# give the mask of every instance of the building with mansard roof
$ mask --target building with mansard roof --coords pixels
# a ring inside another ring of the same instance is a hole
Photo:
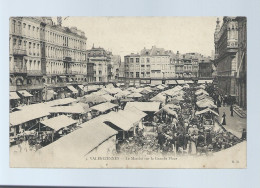
[[[54,24],[51,17],[11,17],[10,20],[9,48],[10,82],[10,90],[14,92],[21,90],[25,90],[34,96],[29,98],[22,96],[20,97],[25,99],[24,103],[33,102],[38,102],[43,101],[44,85],[48,85],[48,89],[54,90],[57,94],[57,96],[63,98],[71,94],[67,87],[67,83],[70,83],[76,87],[76,85],[84,83],[86,80],[87,63],[86,58],[86,43],[87,39],[84,32],[74,27],[69,28]]]

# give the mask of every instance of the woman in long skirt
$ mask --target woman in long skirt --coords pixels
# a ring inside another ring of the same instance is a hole
[[[191,155],[195,155],[196,153],[196,137],[194,134],[192,137],[191,135],[189,150],[190,148],[190,153]]]
[[[225,111],[222,116],[222,125],[226,125],[226,116]]]

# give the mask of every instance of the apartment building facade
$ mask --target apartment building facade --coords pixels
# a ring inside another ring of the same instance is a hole
[[[60,98],[65,97],[66,86],[66,82],[71,82],[71,84],[77,84],[86,81],[87,66],[86,55],[86,40],[85,33],[79,30],[75,27],[69,28],[63,27],[54,23],[51,17],[10,17],[9,51],[10,79],[10,91],[16,92],[23,89],[33,96],[29,98],[33,102],[39,102],[43,100],[43,93],[46,92],[46,87],[55,91]]]

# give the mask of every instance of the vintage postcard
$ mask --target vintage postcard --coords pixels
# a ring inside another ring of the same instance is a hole
[[[10,92],[9,96],[10,106],[9,139],[10,167],[51,168],[247,168],[247,125],[246,121],[247,111],[247,18],[242,16],[204,17],[61,17],[10,17],[9,42]]]

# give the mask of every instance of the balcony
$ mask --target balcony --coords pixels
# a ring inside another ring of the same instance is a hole
[[[27,54],[26,50],[22,49],[13,49],[13,55],[16,56],[26,56]]]
[[[41,70],[27,70],[27,75],[30,76],[39,76],[43,75]]]
[[[14,68],[10,68],[10,73],[21,74],[26,74],[27,72],[27,68],[25,67],[12,67]]]
[[[63,60],[66,61],[71,62],[72,60],[72,58],[67,56],[63,57]]]
[[[185,71],[181,70],[177,70],[174,72],[179,73],[183,73]]]

